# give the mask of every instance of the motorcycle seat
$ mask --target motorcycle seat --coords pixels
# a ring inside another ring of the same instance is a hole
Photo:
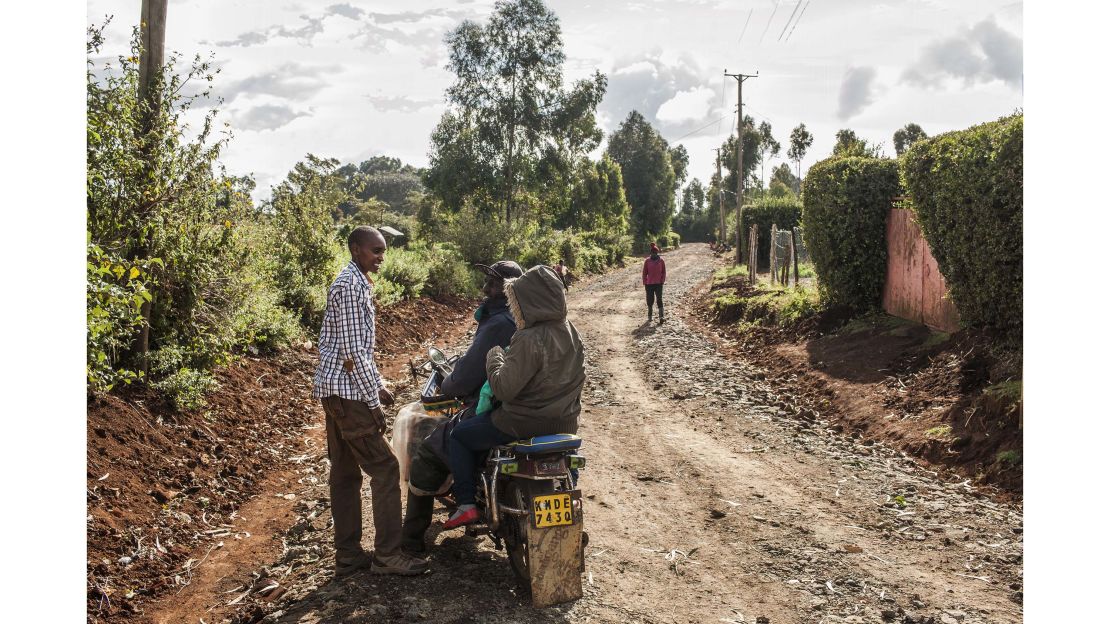
[[[508,445],[514,452],[524,454],[547,453],[578,449],[583,441],[579,436],[572,434],[553,434],[534,437],[509,443]]]

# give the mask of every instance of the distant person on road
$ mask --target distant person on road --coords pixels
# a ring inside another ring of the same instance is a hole
[[[569,272],[564,260],[561,258],[554,268],[555,272],[560,279],[564,287],[564,292],[569,292]]]
[[[471,344],[464,355],[456,362],[451,373],[439,384],[442,395],[456,397],[464,403],[464,409],[436,427],[414,453],[409,470],[409,489],[402,531],[402,548],[409,553],[419,555],[426,551],[424,536],[432,521],[435,495],[439,494],[450,475],[448,441],[455,426],[473,416],[480,391],[487,379],[486,356],[493,347],[508,347],[517,327],[510,311],[504,289],[505,280],[519,277],[524,273],[517,263],[509,260],[503,260],[490,265],[475,265],[486,277],[481,291],[487,296],[475,313],[477,329]]]
[[[577,432],[582,390],[585,378],[583,345],[576,329],[568,319],[565,291],[553,269],[543,265],[533,267],[518,279],[506,281],[505,291],[517,328],[508,349],[493,347],[485,358],[489,386],[497,402],[490,413],[483,412],[457,425],[450,434],[449,457],[458,509],[444,525],[443,529],[451,529],[478,521],[480,514],[475,506],[477,459],[497,445],[541,435]]]
[[[653,241],[650,246],[650,255],[644,262],[642,273],[642,279],[646,292],[648,312],[648,322],[652,322],[652,311],[653,301],[657,302],[659,314],[659,324],[664,323],[664,310],[662,297],[663,287],[666,280],[666,271],[665,262],[660,255],[660,250]]]
[[[401,506],[398,461],[384,435],[386,423],[383,407],[393,405],[393,396],[386,388],[374,360],[376,313],[372,295],[373,284],[368,274],[378,272],[387,248],[386,240],[377,229],[359,225],[348,236],[348,246],[352,259],[330,286],[319,342],[320,361],[313,380],[313,397],[321,400],[324,410],[330,465],[329,482],[334,531],[336,576],[345,576],[366,568],[375,574],[417,575],[428,570],[427,561],[401,553]],[[369,474],[375,530],[375,550],[369,555],[362,547],[362,471]]]

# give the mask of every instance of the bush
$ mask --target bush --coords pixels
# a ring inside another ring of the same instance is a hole
[[[87,246],[87,385],[93,391],[108,391],[121,382],[128,384],[142,377],[140,372],[117,366],[123,353],[128,349],[142,327],[141,307],[152,298],[146,286],[151,277],[145,266],[131,264],[104,251],[90,241]]]
[[[803,185],[803,236],[818,275],[823,300],[830,305],[843,305],[855,311],[869,310],[879,306],[886,272],[887,254],[885,225],[892,198],[900,194],[897,162],[893,160],[856,157],[839,158],[835,157],[817,163],[810,168]]]
[[[662,249],[676,249],[680,247],[681,237],[677,232],[670,231],[661,237]]]
[[[400,285],[383,278],[375,278],[373,291],[375,300],[380,307],[389,307],[401,301],[404,297],[404,287]]]
[[[478,274],[466,264],[458,250],[453,245],[440,243],[430,247],[426,252],[429,271],[425,289],[425,293],[433,297],[456,296],[472,297],[478,295],[479,285],[476,280]]]
[[[801,221],[802,205],[800,201],[792,197],[766,197],[744,206],[742,230],[746,235],[742,237],[741,255],[746,261],[748,241],[746,234],[753,223],[757,225],[759,233],[757,256],[757,265],[761,268],[770,268],[770,238],[771,226],[775,225],[780,229],[789,229],[797,225]]]
[[[1019,114],[914,143],[901,158],[902,178],[912,201],[912,208],[949,287],[951,297],[964,322],[975,325],[993,326],[1019,341],[1022,335],[1023,251],[1023,115]]]
[[[173,406],[179,411],[192,410],[197,409],[206,405],[205,395],[219,388],[218,382],[208,373],[188,368],[181,368],[153,386],[164,393]]]
[[[422,293],[429,277],[429,265],[424,255],[418,251],[398,248],[388,250],[378,273],[379,277],[400,287],[404,298],[418,298]]]

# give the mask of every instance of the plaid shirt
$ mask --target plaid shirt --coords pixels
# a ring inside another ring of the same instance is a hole
[[[336,279],[329,290],[326,310],[319,338],[320,361],[313,380],[313,397],[319,399],[333,396],[366,402],[370,408],[379,406],[378,390],[384,387],[373,357],[375,342],[375,309],[372,298],[372,284],[352,260]],[[345,370],[344,362],[349,360],[352,364],[350,370]]]

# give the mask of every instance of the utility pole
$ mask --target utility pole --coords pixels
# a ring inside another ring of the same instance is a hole
[[[721,169],[720,148],[714,148],[717,157],[716,160],[718,183],[719,215],[719,235],[717,239],[718,248],[724,244],[727,238],[725,212],[723,201],[724,192],[722,188],[723,181]]]
[[[168,0],[142,0],[140,25],[141,41],[138,94],[142,108],[141,129],[143,137],[142,151],[146,159],[150,159],[151,141],[150,133],[160,105],[160,93],[156,86],[156,78],[160,73],[164,63],[165,33]],[[145,374],[148,370],[151,311],[151,301],[145,301],[140,308],[142,324],[135,349],[140,369]],[[144,244],[141,248],[136,250],[136,257],[141,258],[148,254]]]
[[[139,74],[139,100],[147,100],[158,96],[151,88],[155,77],[160,70],[164,62],[165,32],[168,0],[142,0],[140,29],[141,33],[141,50]]]
[[[723,75],[733,77],[737,80],[738,92],[738,119],[737,126],[738,134],[736,152],[737,150],[737,189],[736,193],[737,209],[737,233],[735,263],[737,266],[741,264],[742,216],[744,183],[743,166],[743,145],[744,129],[742,107],[742,84],[747,79],[758,77],[758,71],[755,75],[735,74],[729,74],[726,68]]]

